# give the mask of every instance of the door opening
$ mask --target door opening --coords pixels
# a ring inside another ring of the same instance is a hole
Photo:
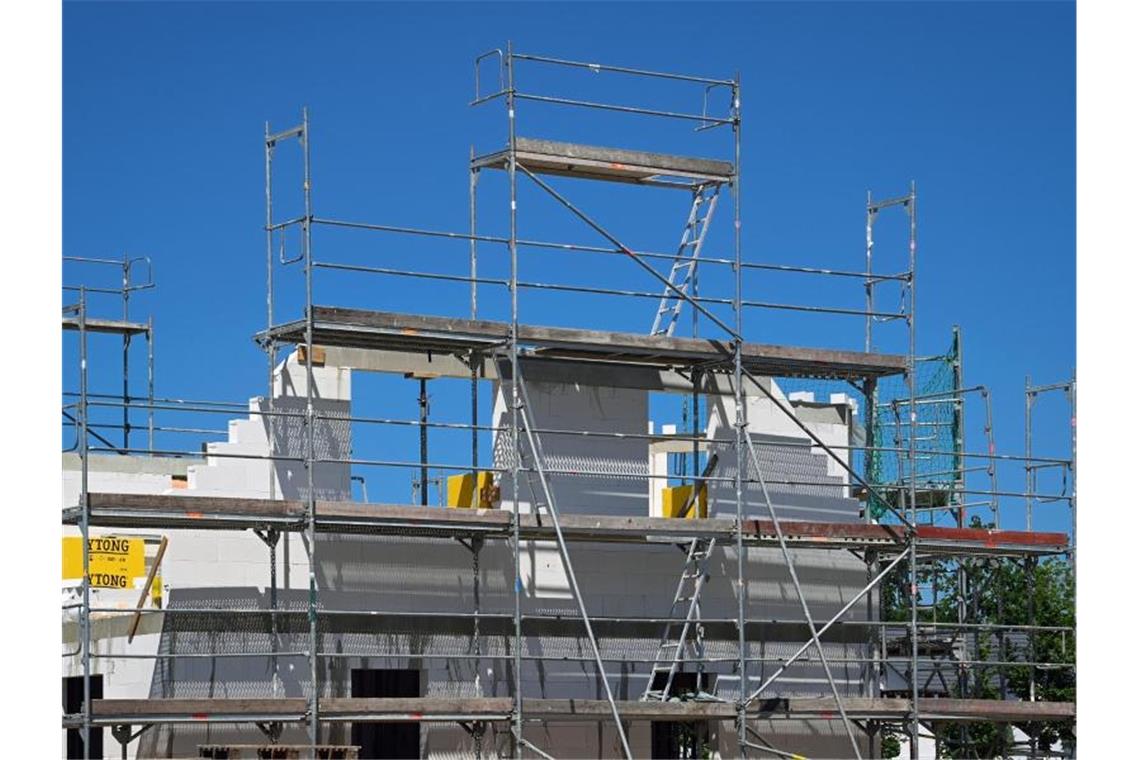
[[[395,759],[420,758],[420,724],[416,722],[383,722],[379,723],[353,723],[351,731],[351,744],[361,746],[359,758]],[[351,696],[363,698],[376,697],[421,697],[421,672],[415,669],[352,669],[351,674]]]
[[[705,721],[651,721],[651,759],[684,759],[705,757],[710,743],[709,723]],[[688,693],[711,692],[711,685],[714,678],[713,674],[703,673],[698,691],[697,673],[678,672],[674,676],[669,691],[669,697],[680,696]],[[654,682],[651,688],[659,691],[664,688],[668,673],[659,672],[654,675]]]
[[[62,705],[65,714],[75,714],[83,711],[84,696],[83,675],[62,678]],[[68,729],[66,735],[66,758],[84,758],[83,729]],[[103,758],[103,740],[104,728],[93,725],[90,730],[91,748],[88,755],[93,758]],[[92,700],[103,698],[103,675],[90,675],[90,696]]]

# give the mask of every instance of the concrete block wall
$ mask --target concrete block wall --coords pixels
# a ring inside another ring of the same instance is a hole
[[[399,612],[474,609],[472,553],[454,541],[350,536],[318,536],[316,551],[320,603],[324,609]],[[384,632],[323,633],[321,651],[360,654],[330,660],[320,666],[326,694],[344,694],[353,667],[419,667],[426,672],[427,694],[506,696],[513,690],[513,662],[492,657],[511,654],[511,635],[485,633],[480,646],[487,658],[478,665],[451,655],[471,650],[468,631],[401,631],[398,626]],[[296,451],[303,441],[295,428],[253,416],[232,422],[229,439],[208,449],[205,461],[188,466],[189,489],[171,491],[169,472],[92,474],[91,490],[300,498],[297,469],[291,465],[271,466],[217,454],[268,452],[270,435],[276,436],[276,451]],[[244,607],[268,609],[269,549],[249,532],[181,531],[173,533],[164,566],[169,608]],[[304,696],[311,687],[305,659],[281,656],[275,669],[269,657],[147,660],[100,661],[133,663],[109,674],[107,697]],[[573,543],[569,552],[591,616],[628,618],[667,616],[684,557],[675,545],[641,548]],[[535,427],[645,433],[649,408],[645,392],[535,383],[529,384]],[[167,614],[161,632],[141,637],[128,647],[122,637],[100,643],[108,654],[267,651],[272,643],[264,622],[224,621],[229,631],[209,630],[181,615]],[[563,513],[649,514],[645,480],[626,476],[579,477],[555,474],[551,481]],[[647,441],[546,435],[542,437],[548,465],[554,469],[647,473]],[[864,585],[866,567],[845,553],[795,552],[797,567],[816,620],[826,619]],[[749,614],[764,619],[797,621],[803,615],[778,549],[749,550],[746,590]],[[522,551],[524,613],[577,614],[558,551],[549,542],[530,542]],[[526,697],[602,697],[591,662],[526,661],[521,676]],[[559,756],[616,756],[614,730],[590,722],[530,728],[539,746],[557,746]],[[514,572],[508,544],[488,543],[480,554],[480,609],[507,613],[513,609]],[[153,730],[143,737],[142,755],[192,754],[198,743],[253,739],[249,728],[180,727]],[[305,610],[308,593],[308,568],[301,536],[286,535],[277,547],[279,609]],[[711,558],[712,579],[702,595],[704,616],[731,619],[736,616],[735,551],[722,545]],[[854,501],[786,490],[779,498],[781,515],[832,514],[827,519],[856,519]],[[421,733],[424,752],[433,757],[471,756],[471,739],[458,728],[425,725]],[[348,371],[316,367],[320,408],[347,416],[350,405]],[[650,659],[656,654],[661,625],[647,625],[645,635],[631,639],[601,638],[604,654],[619,659]],[[291,358],[280,367],[275,409],[303,408],[304,367]],[[541,635],[527,636],[525,653],[589,656],[588,642],[580,635]],[[643,691],[650,665],[615,662],[609,676],[618,698],[636,699]],[[794,668],[774,693],[812,695],[829,693],[819,666],[807,664]],[[781,459],[784,450],[760,446],[775,472],[799,465],[820,478],[832,477],[818,453]],[[318,471],[318,497],[349,498],[349,468],[332,465]],[[794,639],[753,641],[751,656],[786,656],[807,637]],[[332,422],[320,435],[325,451],[350,451],[347,429]],[[720,694],[730,699],[740,688],[733,662],[709,667],[720,675]],[[280,633],[279,652],[307,649],[306,626]],[[709,638],[710,657],[735,658],[735,633]],[[836,669],[835,677],[846,694],[862,692],[859,668]],[[862,653],[861,642],[827,641],[829,657],[853,657]],[[636,752],[649,754],[648,723],[630,728]],[[494,421],[501,426],[510,418],[502,387],[495,390]],[[831,728],[801,724],[782,731],[806,731],[828,745]],[[509,465],[511,446],[502,436],[495,446],[497,467]],[[749,689],[756,687],[772,665],[750,667]],[[65,504],[78,491],[74,474],[66,475]],[[520,508],[529,512],[534,501],[524,480]],[[728,509],[723,493],[712,493],[713,511]],[[764,514],[757,495],[749,492],[749,513]],[[284,741],[305,741],[303,728],[290,728]],[[722,751],[731,756],[736,745],[720,732]],[[327,738],[347,740],[347,727],[333,728]],[[504,508],[509,508],[510,481],[503,484]],[[265,400],[254,399],[250,411],[265,409]],[[865,605],[855,605],[850,617],[865,615]],[[108,735],[108,755],[118,750]],[[395,655],[410,649],[420,656]]]

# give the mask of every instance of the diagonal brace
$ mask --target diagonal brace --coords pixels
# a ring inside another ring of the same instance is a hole
[[[902,523],[907,528],[913,530],[914,526],[904,515],[890,505],[884,497],[866,480],[861,476],[800,420],[795,416],[794,412],[778,401],[770,391],[761,383],[759,379],[746,369],[742,368],[742,375],[748,379],[818,446],[822,449],[861,485],[865,487],[870,495],[880,499],[887,507]]]
[[[735,339],[741,339],[736,331],[701,305],[689,294],[675,285],[668,279],[647,263],[634,251],[630,249],[536,175],[530,171],[523,165],[516,162],[516,167],[569,210],[652,275],[680,298],[687,302],[694,308]]]
[[[746,726],[746,733],[756,739],[761,744],[757,744],[753,742],[745,741],[746,746],[781,757],[788,758],[791,760],[808,760],[806,757],[792,752],[786,752],[775,747],[757,731],[750,727]]]
[[[905,552],[902,552],[868,584],[856,595],[851,599],[825,624],[818,629],[816,633],[821,636],[868,593],[895,567],[908,556]],[[756,700],[764,690],[777,680],[784,671],[793,664],[812,646],[813,642],[809,641],[805,643],[770,676],[747,698],[746,703],[750,703]]]
[[[555,533],[559,551],[573,595],[577,603],[583,624],[594,656],[595,662],[612,714],[625,757],[631,760],[633,757],[617,705],[608,681],[598,645],[571,562],[560,524],[554,497],[543,462],[545,458],[543,452],[540,439],[534,434],[530,413],[531,408],[527,386],[520,369],[513,377],[519,391],[522,402],[521,415],[526,436],[530,446],[541,487],[547,499],[547,507]]]
[[[520,736],[517,739],[520,745],[529,749],[545,760],[556,760],[553,756],[547,753],[528,740]]]
[[[759,481],[768,512],[778,539],[783,556],[791,577],[815,646],[852,747],[856,760],[862,759],[850,720],[848,717],[821,643],[796,572],[794,563],[789,551],[766,485],[751,435],[744,436],[756,476]]]

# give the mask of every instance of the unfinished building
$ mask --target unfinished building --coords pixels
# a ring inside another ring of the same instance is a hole
[[[914,307],[917,215],[915,193],[868,204],[866,271],[838,272],[798,265],[779,267],[811,276],[848,276],[867,290],[864,310],[763,303],[749,299],[743,275],[775,267],[745,260],[740,227],[740,83],[514,53],[509,46],[477,58],[474,106],[506,106],[506,146],[470,154],[470,229],[460,232],[328,219],[313,213],[308,114],[295,128],[265,132],[267,323],[255,338],[268,354],[268,392],[236,404],[124,394],[99,395],[87,387],[88,340],[99,333],[153,340],[153,325],[129,320],[125,275],[123,319],[101,319],[82,285],[63,319],[84,357],[78,390],[64,409],[76,434],[74,451],[65,454],[63,523],[79,550],[65,553],[64,663],[66,756],[122,757],[876,757],[885,729],[918,737],[924,725],[1073,721],[1073,703],[970,698],[969,619],[920,625],[919,567],[946,557],[1025,562],[1073,551],[1067,534],[968,527],[967,453],[960,436],[948,453],[921,445],[917,364]],[[731,133],[731,156],[722,160],[523,137],[520,107],[528,103],[582,110],[608,110]],[[691,203],[673,252],[636,251],[569,198],[576,182],[617,183],[685,195]],[[705,110],[689,113],[550,96],[519,88],[519,68],[558,67],[703,89]],[[866,321],[866,343],[858,350],[788,346],[746,340],[743,313],[780,307],[831,312]],[[325,304],[313,281],[326,273],[470,288],[470,303],[427,297],[418,314]],[[381,265],[317,258],[316,229],[394,235],[449,247],[451,269],[431,271],[388,257]],[[519,293],[600,296],[650,305],[637,332],[614,310],[610,329],[577,325],[578,312],[556,312],[567,326],[537,325],[524,315]],[[525,238],[518,232],[520,183],[531,183],[601,239],[595,246]],[[534,281],[525,266],[546,253],[607,259],[627,270],[620,284]],[[360,412],[361,380],[378,374],[418,387],[419,417],[386,417]],[[872,267],[872,222],[890,208],[908,225],[907,271],[881,274]],[[276,217],[274,173],[281,145],[301,147],[301,213]],[[228,418],[226,437],[189,452],[160,421],[182,413]],[[481,175],[505,178],[505,235],[481,232],[476,201]],[[901,571],[910,577],[909,623],[881,619],[882,579]],[[419,454],[365,457],[356,453],[390,429],[419,433]],[[888,443],[877,429],[880,382],[905,379],[907,394],[890,400],[898,422]],[[416,478],[409,503],[376,503],[359,487],[398,477]],[[919,463],[924,454],[950,455],[956,464],[948,485],[933,486]],[[875,321],[897,322],[905,351],[872,351]],[[900,312],[876,311],[874,293],[883,284],[896,284],[906,299]],[[709,255],[710,228],[727,215],[729,256]],[[449,419],[429,414],[428,387],[453,391]],[[467,440],[430,459],[427,438],[439,431]],[[122,416],[120,446],[98,428],[99,412]],[[303,278],[292,303],[276,302],[281,277]],[[849,389],[818,396],[798,389],[806,379]],[[936,403],[958,404],[966,389],[959,379]],[[443,505],[429,505],[431,473]],[[944,651],[931,644],[943,632],[952,639]]]

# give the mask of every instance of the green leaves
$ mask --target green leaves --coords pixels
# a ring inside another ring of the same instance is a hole
[[[919,569],[919,623],[958,623],[960,613],[969,630],[958,638],[965,647],[964,659],[994,662],[969,664],[964,680],[951,685],[954,697],[989,699],[1029,699],[1031,688],[1037,701],[1073,701],[1075,697],[1075,668],[1066,666],[1075,664],[1075,587],[1071,565],[1062,558],[950,558],[926,561]],[[1000,756],[1012,749],[1013,735],[1009,727],[987,724],[937,726],[941,757],[955,758]],[[891,622],[910,621],[909,570],[902,565],[883,581],[881,596],[882,619]],[[1017,725],[1045,749],[1056,742],[1075,743],[1072,723],[1028,723]],[[986,528],[977,517],[970,527]],[[1029,630],[1023,626],[1045,627],[1050,630]],[[1046,664],[1039,668],[1029,663]]]

